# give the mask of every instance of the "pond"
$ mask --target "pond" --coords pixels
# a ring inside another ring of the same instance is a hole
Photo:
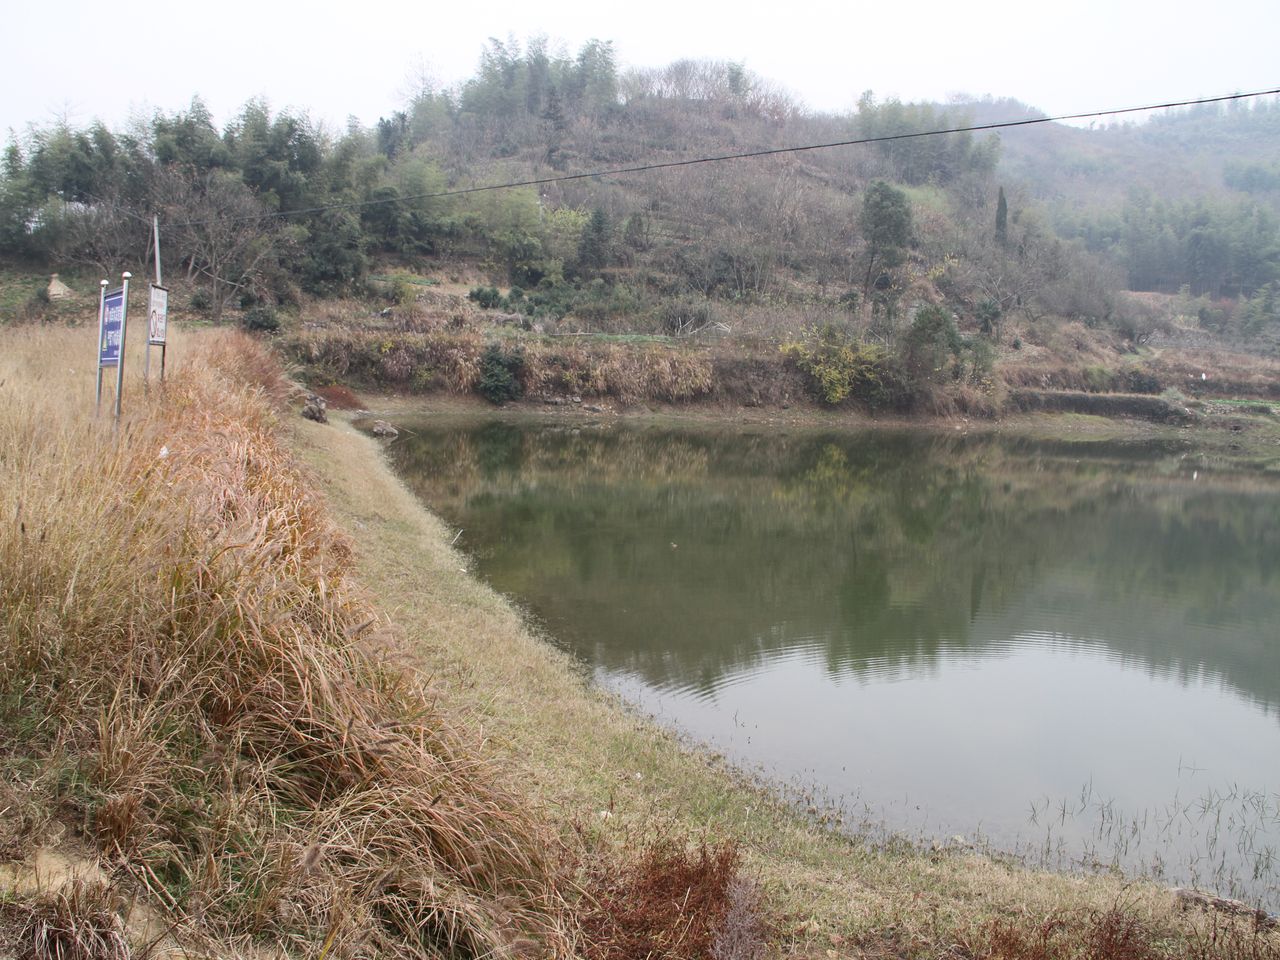
[[[920,431],[824,432],[435,419],[411,423],[388,451],[400,475],[428,506],[456,527],[481,576],[533,614],[551,637],[586,663],[601,684],[732,760],[813,797],[814,806],[850,827],[868,823],[927,842],[982,843],[1060,868],[1113,866],[1280,907],[1280,477],[1198,470],[1177,443],[1048,442]]]

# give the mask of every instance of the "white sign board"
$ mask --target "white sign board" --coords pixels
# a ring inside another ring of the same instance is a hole
[[[150,288],[150,297],[148,313],[148,344],[164,345],[166,341],[168,290],[153,283]]]

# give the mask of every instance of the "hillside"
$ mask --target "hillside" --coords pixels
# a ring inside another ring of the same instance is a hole
[[[218,324],[234,317],[254,331],[286,330],[294,357],[321,357],[328,348],[305,343],[319,328],[376,349],[391,334],[401,364],[364,363],[363,386],[474,389],[486,342],[517,394],[580,393],[603,376],[589,352],[573,362],[584,370],[556,386],[535,370],[545,337],[641,334],[762,361],[779,403],[803,395],[827,405],[903,412],[997,414],[1026,405],[1165,416],[1145,400],[1110,405],[1025,395],[1026,389],[1157,394],[1170,391],[1273,400],[1280,335],[1280,232],[1272,154],[1280,108],[1269,99],[1198,107],[1090,129],[1053,124],[988,133],[913,134],[1037,115],[1012,100],[939,105],[862,97],[850,115],[817,115],[733,62],[681,61],[659,68],[620,69],[610,44],[592,40],[572,58],[538,41],[491,43],[472,78],[448,90],[423,86],[375,126],[331,134],[306,118],[253,101],[219,131],[201,103],[126,130],[48,128],[8,147],[0,186],[0,254],[12,266],[1,308],[10,319],[60,316],[43,298],[41,273],[61,272],[91,298],[96,276],[148,272],[155,218],[176,307]],[[586,390],[623,399],[686,400],[720,392],[703,385]],[[703,163],[701,158],[868,139],[876,142]],[[345,376],[364,350],[345,346],[342,362],[312,369],[314,382]],[[749,388],[736,401],[767,402]]]

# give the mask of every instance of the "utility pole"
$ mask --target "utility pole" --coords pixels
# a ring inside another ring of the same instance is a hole
[[[148,324],[144,371],[144,384],[149,390],[149,373],[151,346],[158,345],[161,351],[160,382],[164,383],[167,352],[167,312],[168,292],[163,286],[158,215],[153,215],[153,243],[155,255],[155,279],[150,289],[148,312]]]

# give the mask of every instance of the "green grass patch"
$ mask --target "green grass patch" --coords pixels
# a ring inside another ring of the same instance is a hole
[[[1260,412],[1273,412],[1280,409],[1280,401],[1275,401],[1258,398],[1213,398],[1205,401],[1206,405],[1213,406],[1222,406],[1253,410]]]

